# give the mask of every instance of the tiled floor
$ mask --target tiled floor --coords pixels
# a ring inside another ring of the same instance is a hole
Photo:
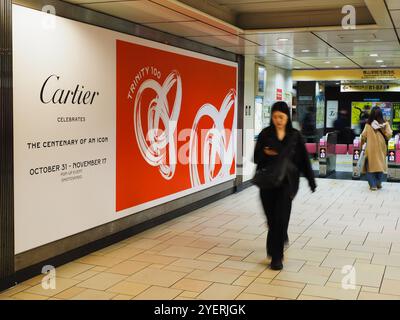
[[[265,253],[266,226],[257,189],[253,187],[181,217],[56,269],[56,289],[44,290],[41,284],[42,276],[38,276],[0,294],[0,299],[241,299],[300,299],[400,299],[400,230],[398,225],[400,214],[400,204],[396,201],[399,197],[400,184],[385,183],[382,191],[370,192],[366,182],[318,179],[318,192],[311,194],[304,179],[299,193],[294,203],[289,230],[290,243],[285,252],[284,268],[281,272],[269,270]],[[350,274],[342,273],[343,266],[355,267]],[[352,286],[346,290],[342,283]]]

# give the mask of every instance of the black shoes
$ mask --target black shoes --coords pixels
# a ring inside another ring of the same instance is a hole
[[[270,266],[271,269],[274,270],[282,270],[283,268],[282,259],[272,259]]]

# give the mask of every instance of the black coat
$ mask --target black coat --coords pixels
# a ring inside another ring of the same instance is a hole
[[[291,197],[294,198],[297,193],[299,188],[300,174],[303,174],[307,179],[310,187],[312,191],[315,191],[316,185],[314,175],[306,148],[304,140],[300,132],[295,129],[289,129],[283,141],[280,141],[277,137],[275,129],[271,127],[267,127],[261,131],[258,137],[254,153],[254,161],[257,165],[257,169],[261,168],[271,163],[277,163],[281,159],[280,154],[284,152],[288,147],[289,144],[294,147],[294,152],[290,152],[290,158],[293,165],[289,166],[286,182],[290,184]],[[263,150],[266,147],[271,148],[278,152],[278,156],[267,156]]]

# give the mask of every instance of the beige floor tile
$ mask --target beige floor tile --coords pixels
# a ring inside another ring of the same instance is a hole
[[[289,248],[289,249],[285,251],[285,257],[288,258],[298,260],[303,260],[310,261],[321,262],[326,258],[327,254],[326,252],[322,252],[313,250],[299,249],[295,249]]]
[[[389,255],[383,254],[375,254],[372,260],[372,263],[375,264],[384,265],[389,266],[400,267],[400,254],[393,254]]]
[[[146,250],[150,249],[160,244],[161,242],[160,240],[148,239],[142,239],[134,238],[136,239],[132,239],[128,242],[131,244],[127,245],[127,248],[134,248]]]
[[[130,260],[135,261],[145,262],[152,263],[162,264],[166,265],[170,264],[178,259],[179,258],[173,257],[162,256],[157,254],[156,254],[142,253],[130,259]]]
[[[310,273],[308,272],[300,271],[296,273],[294,272],[290,272],[282,271],[274,278],[277,280],[282,280],[286,281],[299,282],[311,284],[323,285],[327,282],[329,277],[317,274]]]
[[[236,261],[241,261],[244,259],[241,257],[236,256],[232,256],[226,261],[235,261],[238,262]]]
[[[221,233],[221,237],[237,239],[248,240],[253,240],[257,238],[257,235],[245,233],[238,232],[232,231],[227,231],[222,234]]]
[[[253,283],[264,284],[270,284],[273,280],[274,279],[264,278],[259,278],[261,277],[257,278],[253,281]]]
[[[273,300],[277,299],[275,297],[271,297],[263,295],[252,294],[246,293],[242,293],[235,299],[238,300]]]
[[[386,254],[390,253],[388,248],[380,247],[375,247],[363,245],[354,245],[350,244],[347,248],[348,250],[353,251],[357,251],[373,253]]]
[[[35,294],[24,292],[19,292],[11,297],[11,298],[19,300],[45,300],[49,299],[49,296],[43,296]]]
[[[151,252],[154,254],[159,254],[160,252],[165,250],[169,248],[172,245],[166,244],[165,242],[163,243],[158,245],[154,247],[147,251],[148,252],[150,253]]]
[[[129,259],[143,252],[145,250],[136,248],[128,247],[124,247],[119,249],[118,249],[106,254],[105,253],[105,257],[110,257],[122,259],[124,260]]]
[[[38,275],[32,278],[21,283],[21,285],[34,286],[41,283],[43,279],[44,275],[43,274],[39,274],[41,275]]]
[[[134,298],[134,300],[171,300],[175,298],[179,295],[181,294],[182,290],[167,288],[162,287],[152,286]]]
[[[269,284],[262,284],[253,282],[245,291],[245,293],[249,293],[253,294],[264,295],[273,297],[282,298],[296,299],[302,290],[298,288],[285,287],[281,286],[277,286]]]
[[[105,267],[112,267],[122,262],[125,259],[116,258],[114,257],[98,256],[89,255],[78,260],[76,261],[85,264],[95,265]]]
[[[321,297],[312,296],[306,295],[301,294],[298,298],[298,300],[334,300],[332,299]]]
[[[181,279],[187,275],[184,273],[165,270],[150,268],[146,268],[134,274],[125,280],[127,281],[149,285],[168,287],[172,286],[173,284],[177,282]]]
[[[355,280],[355,284],[358,285],[374,287],[379,287],[381,284],[385,268],[384,266],[368,264],[356,263],[354,264]],[[342,269],[336,269],[330,278],[329,281],[341,283],[343,278],[349,273],[342,273]]]
[[[356,259],[351,257],[346,257],[329,254],[326,258],[321,264],[322,267],[341,268],[348,265],[352,265],[354,264]]]
[[[133,296],[125,295],[118,295],[114,297],[113,296],[112,300],[121,300],[119,301],[126,300],[132,300],[133,298]]]
[[[189,298],[196,298],[199,294],[198,292],[186,291],[182,292],[180,295],[180,297]]]
[[[236,269],[246,271],[257,271],[261,272],[265,270],[266,269],[266,265],[259,264],[247,262],[227,260],[220,265],[220,267],[225,268]]]
[[[246,287],[250,285],[256,278],[256,277],[247,276],[243,275],[244,276],[240,276],[233,284],[233,285],[240,286],[244,286]]]
[[[212,283],[213,282],[190,279],[186,279],[186,278],[180,280],[171,287],[173,288],[188,291],[197,292],[199,293],[203,291],[209,287]]]
[[[332,251],[331,249],[330,255],[345,257],[347,257],[357,259],[366,259],[371,260],[373,256],[373,253],[365,252],[354,251],[346,250],[341,250],[333,249]]]
[[[84,272],[80,274],[79,274],[73,278],[74,280],[83,281],[88,279],[100,273],[92,270],[87,270],[89,271]]]
[[[77,286],[80,287],[97,290],[105,290],[111,287],[117,283],[127,278],[126,276],[110,273],[99,273],[99,274],[92,277],[78,284]]]
[[[400,300],[400,296],[388,295],[376,293],[368,292],[361,292],[359,295],[358,300]]]
[[[246,271],[246,272],[242,274],[242,276],[253,277],[259,277],[261,273],[260,272]]]
[[[307,284],[305,288],[303,289],[302,294],[305,295],[335,299],[340,300],[356,300],[360,291],[360,287],[356,287],[356,289],[348,289],[348,290],[336,287],[321,286],[315,285]]]
[[[85,289],[85,290],[70,299],[73,300],[111,300],[114,296],[115,298],[116,294],[92,289]]]
[[[385,270],[384,278],[387,279],[395,280],[399,280],[400,282],[400,267],[395,267],[387,266]]]
[[[226,272],[219,270],[214,270],[209,272],[207,271],[195,270],[195,271],[186,276],[186,278],[191,279],[206,281],[212,282],[216,282],[226,284],[232,284],[235,280],[239,278],[241,274],[237,274],[230,272]]]
[[[188,274],[189,273],[193,272],[196,269],[191,268],[175,266],[174,265],[170,265],[163,268],[162,269],[170,271],[174,271]]]
[[[108,267],[102,266],[95,266],[95,267],[89,270],[89,271],[102,272],[106,271]]]
[[[109,292],[119,294],[132,296],[136,296],[150,287],[150,285],[146,285],[138,283],[129,282],[125,281],[121,281],[107,290],[107,292]]]
[[[166,268],[166,265],[162,264],[151,264],[150,263],[149,268],[158,269],[162,269]]]
[[[219,228],[207,227],[198,232],[199,235],[214,236],[218,236],[227,231],[225,230],[227,229]]]
[[[113,251],[126,246],[126,243],[122,242],[119,242],[104,248],[100,250],[98,250],[92,253],[92,255],[102,256]]]
[[[185,267],[195,269],[201,270],[210,271],[218,266],[220,264],[217,262],[212,262],[190,259],[180,259],[170,264],[173,266]]]
[[[9,297],[23,291],[28,289],[32,287],[31,286],[22,284],[19,284],[15,286],[4,291],[0,292],[0,297]]]
[[[206,250],[205,249],[189,247],[177,246],[172,246],[167,249],[160,252],[161,255],[175,257],[181,258],[194,259],[200,256],[206,252]]]
[[[244,258],[251,254],[254,251],[250,250],[243,249],[227,248],[217,247],[208,251],[208,253],[221,255],[234,256],[238,256]]]
[[[137,261],[133,261],[129,260],[131,261],[125,261],[107,270],[108,273],[113,273],[125,275],[131,275],[138,271],[139,271],[149,266],[151,264]]]
[[[86,290],[85,288],[76,287],[72,287],[56,295],[55,298],[63,299],[67,299],[67,300],[72,298],[73,297]]]
[[[56,268],[56,273],[57,277],[68,278],[73,278],[78,275],[93,268],[95,266],[91,265],[73,262],[72,262],[65,265]]]
[[[350,241],[348,240],[343,240],[338,237],[334,237],[334,238],[331,237],[330,239],[326,238],[327,239],[322,239],[312,238],[307,244],[306,248],[309,247],[323,248],[334,249],[346,249]]]
[[[230,268],[222,267],[218,267],[213,270],[213,271],[220,272],[228,273],[233,274],[239,276],[243,275],[246,272],[243,270]]]
[[[305,283],[296,282],[290,281],[286,281],[274,279],[269,283],[272,285],[288,287],[290,287],[302,289],[305,287]]]
[[[225,255],[221,255],[205,253],[197,258],[197,260],[202,260],[206,261],[215,262],[221,263],[228,259],[229,257]]]
[[[198,296],[198,299],[205,300],[232,300],[236,298],[245,288],[245,287],[236,286],[224,284],[216,283],[214,283],[204,291]]]
[[[266,270],[262,272],[259,276],[261,278],[273,279],[281,272],[279,271],[269,269],[266,269]]]
[[[400,296],[400,281],[398,280],[383,279],[382,285],[381,286],[380,293],[385,294],[391,295],[395,295]]]
[[[362,286],[361,291],[362,292],[377,293],[379,293],[380,288],[378,287],[374,287]]]
[[[168,245],[185,246],[186,246],[200,238],[200,236],[186,236],[178,235],[180,236],[176,236],[164,242],[164,244]]]
[[[267,265],[267,262],[269,262],[270,258],[267,257],[265,252],[265,248],[264,250],[260,250],[260,249],[256,251],[255,251],[242,260],[245,262],[247,262],[261,264]]]
[[[43,296],[52,297],[67,289],[76,285],[80,282],[79,281],[70,279],[56,278],[55,281],[55,289],[49,288],[51,289],[46,289],[42,287],[42,284],[39,284],[28,289],[24,292]]]

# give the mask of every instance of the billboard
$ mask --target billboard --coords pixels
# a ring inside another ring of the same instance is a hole
[[[236,141],[234,132],[236,128],[236,67],[216,63],[123,41],[117,41],[117,156],[116,171],[117,211],[129,208],[185,190],[209,184],[222,179],[235,178],[235,155]]]
[[[13,5],[14,103],[15,249],[19,253],[73,235],[235,178],[236,172],[236,114],[237,64],[219,59],[55,16],[51,27],[43,22],[49,14]]]
[[[351,125],[352,129],[355,129],[357,134],[361,134],[360,130],[360,119],[362,112],[369,115],[370,110],[374,107],[381,107],[382,111],[385,121],[392,123],[393,113],[393,102],[352,102],[352,116]]]

